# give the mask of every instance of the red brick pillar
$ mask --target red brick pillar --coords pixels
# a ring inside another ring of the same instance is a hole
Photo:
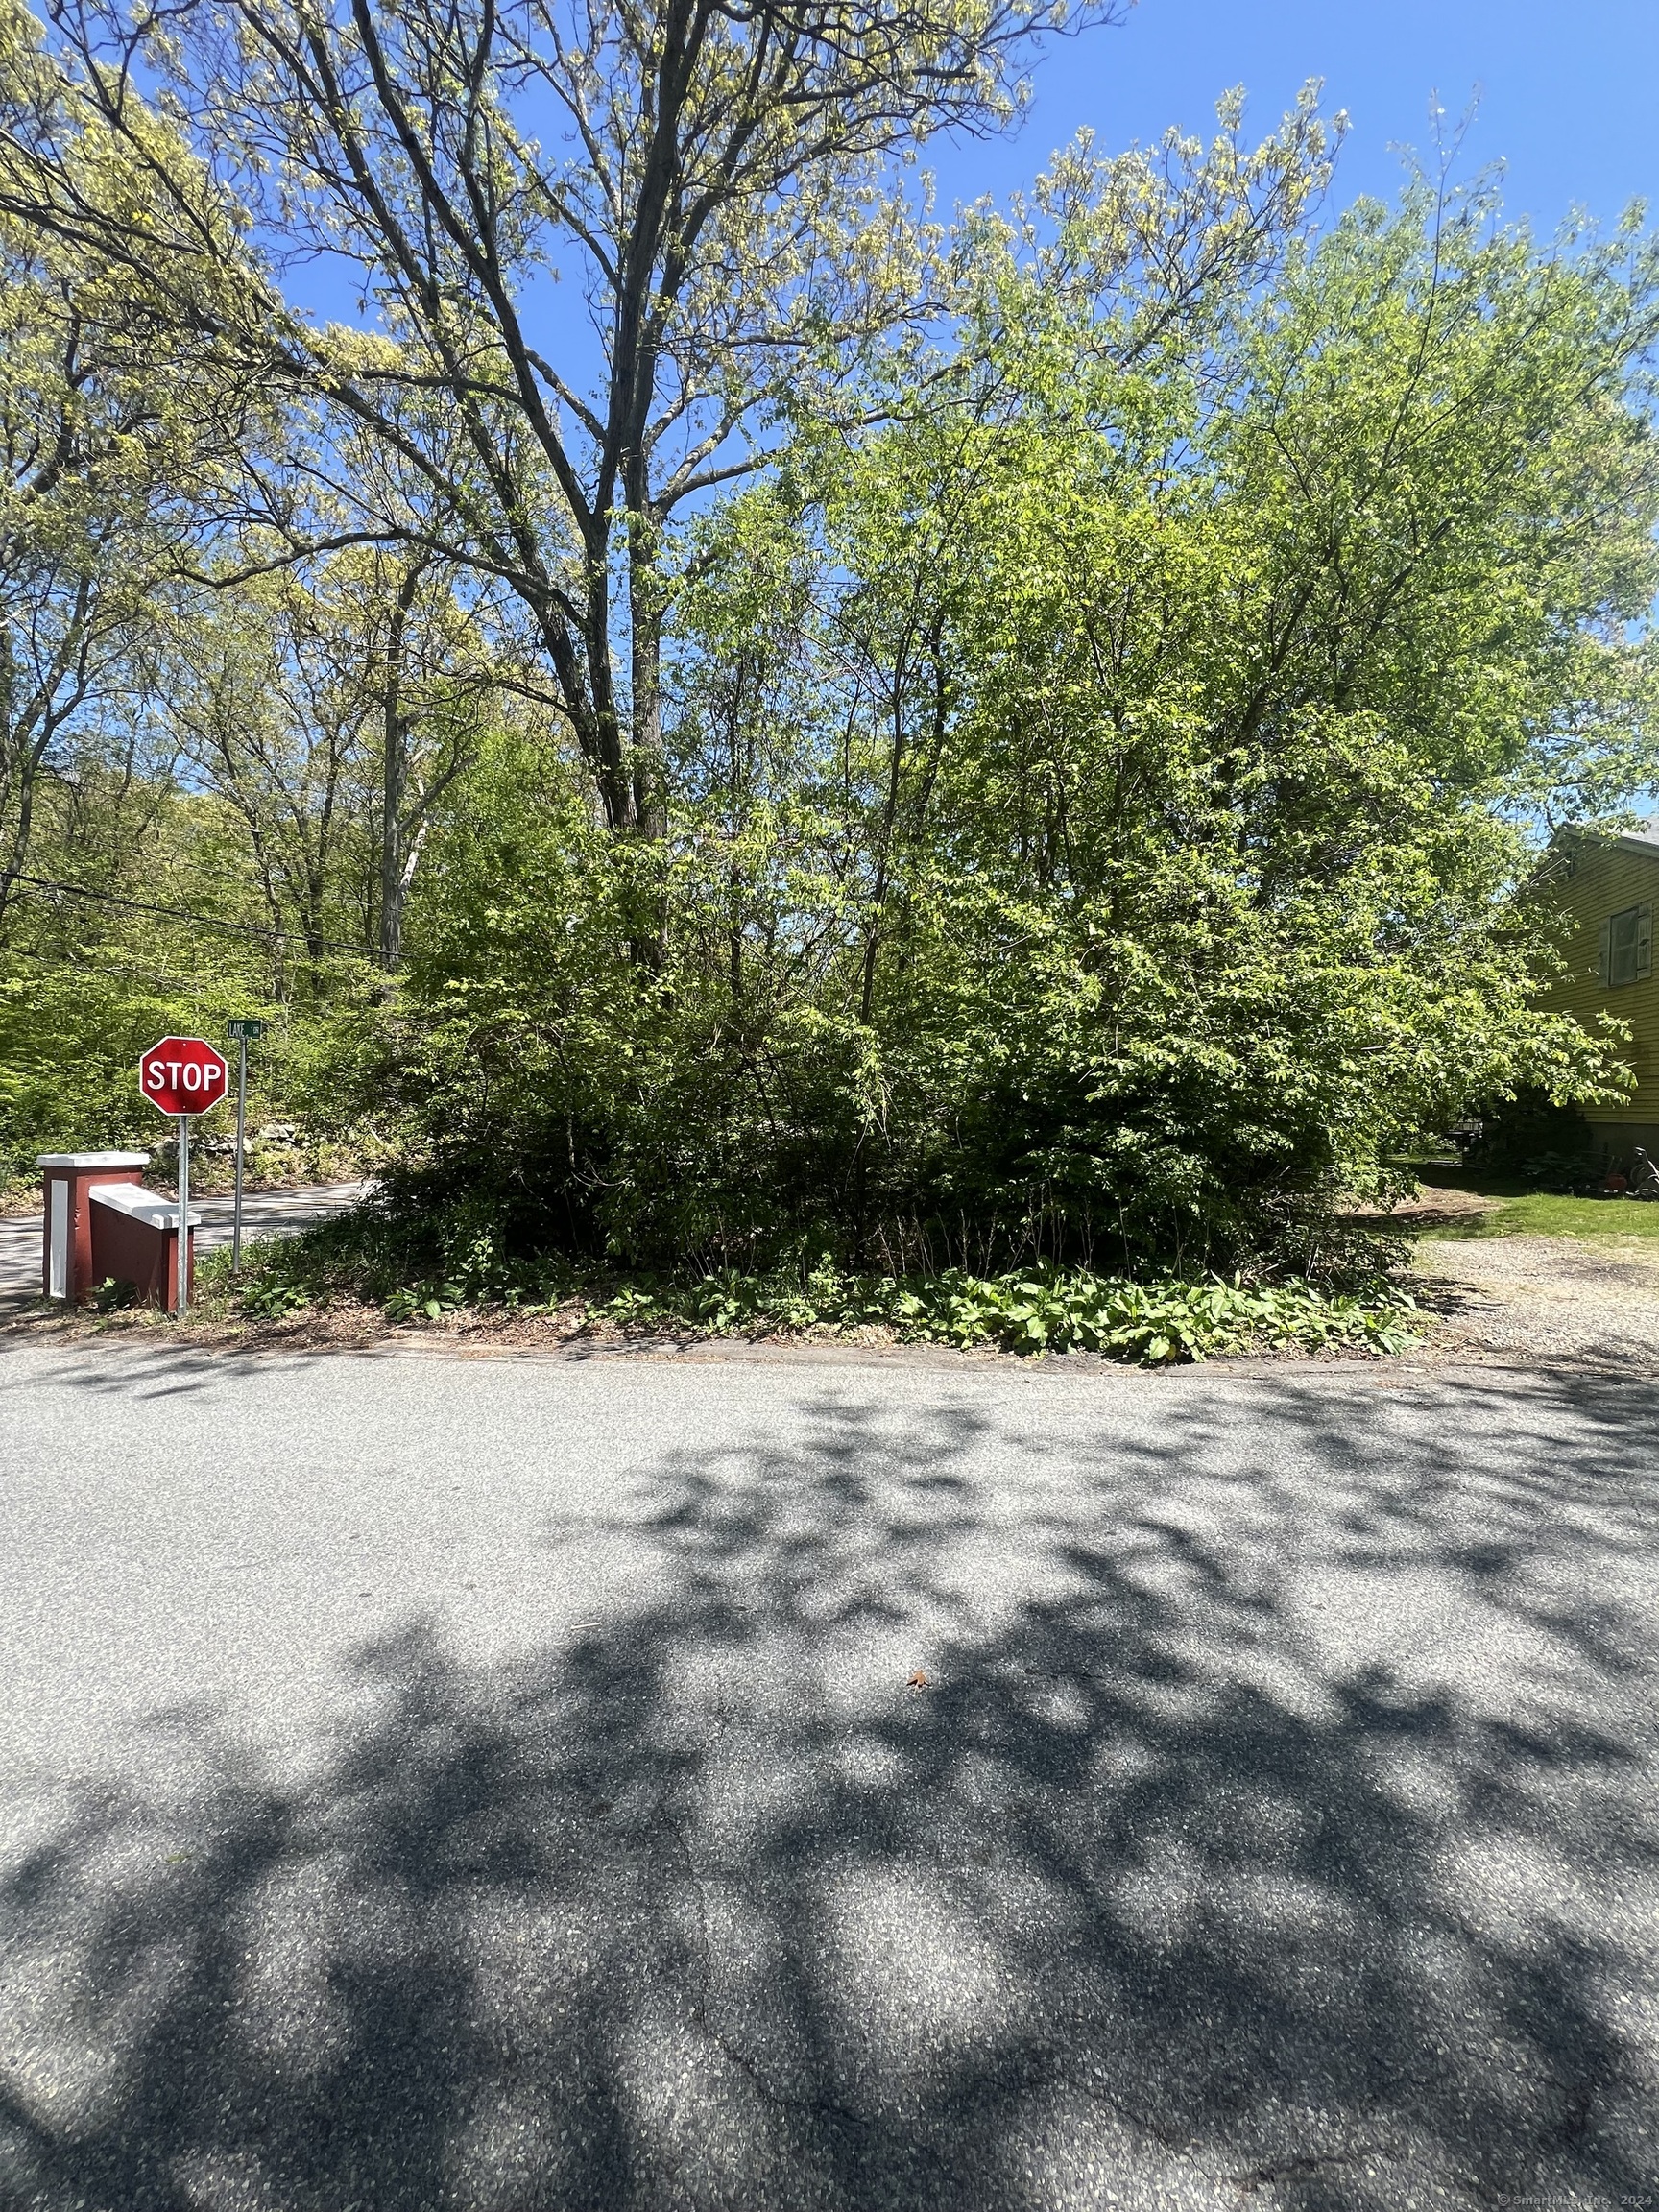
[[[42,1266],[42,1296],[73,1306],[84,1299],[100,1279],[93,1270],[90,1190],[97,1185],[138,1184],[151,1156],[146,1152],[109,1151],[39,1155],[36,1164],[42,1171],[44,1197]]]
[[[137,1188],[96,1182],[91,1186],[91,1271],[94,1284],[108,1279],[132,1286],[139,1302],[177,1310],[179,1207],[176,1201]],[[186,1265],[190,1286],[194,1286],[194,1233],[203,1218],[194,1210],[186,1214],[187,1239]]]

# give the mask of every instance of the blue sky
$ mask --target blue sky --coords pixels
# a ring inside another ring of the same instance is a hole
[[[1503,157],[1507,205],[1551,231],[1575,202],[1609,223],[1632,197],[1648,197],[1659,216],[1659,0],[1140,0],[1121,29],[1093,30],[1054,47],[1035,74],[1036,98],[1024,127],[1013,141],[928,150],[945,204],[988,191],[1000,198],[1028,179],[1083,124],[1093,127],[1103,151],[1155,138],[1171,124],[1205,132],[1219,91],[1241,83],[1251,96],[1247,120],[1264,134],[1309,76],[1324,78],[1329,107],[1347,108],[1353,125],[1335,188],[1341,204],[1363,192],[1393,193],[1401,171],[1392,144],[1425,145],[1432,95],[1455,117],[1478,93],[1479,108],[1463,156],[1467,170]]]
[[[1034,102],[1019,133],[990,142],[933,143],[925,157],[938,178],[941,211],[985,193],[1005,201],[1085,124],[1104,152],[1156,139],[1169,125],[1207,134],[1219,93],[1238,84],[1249,93],[1246,129],[1265,135],[1310,76],[1324,79],[1326,107],[1346,108],[1352,121],[1331,204],[1340,207],[1364,191],[1392,196],[1401,179],[1399,145],[1428,146],[1430,103],[1436,97],[1453,119],[1479,101],[1460,161],[1461,175],[1502,159],[1506,204],[1549,234],[1575,204],[1610,224],[1633,197],[1647,197],[1659,220],[1659,0],[1139,0],[1120,28],[1094,28],[1054,43],[1034,71]],[[355,283],[316,265],[292,276],[292,295],[320,314],[355,318]]]

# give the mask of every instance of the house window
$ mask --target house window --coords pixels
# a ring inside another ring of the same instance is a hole
[[[1650,976],[1651,968],[1652,908],[1650,902],[1628,907],[1611,916],[1601,924],[1599,971],[1601,983],[1615,988]]]

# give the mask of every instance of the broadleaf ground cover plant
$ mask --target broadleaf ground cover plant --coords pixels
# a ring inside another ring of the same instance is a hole
[[[233,1286],[222,1261],[206,1271],[212,1311],[233,1310],[257,1321],[285,1319],[316,1308],[378,1300],[387,1320],[401,1324],[440,1323],[452,1315],[558,1324],[559,1333],[759,1337],[840,1334],[1034,1356],[1081,1352],[1152,1365],[1260,1351],[1339,1349],[1400,1352],[1421,1332],[1422,1318],[1412,1298],[1380,1275],[1340,1293],[1297,1281],[1115,1279],[1046,1263],[988,1278],[953,1268],[906,1278],[846,1273],[827,1255],[805,1270],[627,1279],[503,1257],[487,1234],[452,1250],[439,1272],[416,1273],[398,1229],[371,1207],[288,1241],[255,1246],[244,1280]]]

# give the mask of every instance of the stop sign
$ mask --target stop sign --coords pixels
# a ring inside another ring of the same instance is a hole
[[[217,1105],[226,1094],[228,1070],[225,1058],[209,1045],[198,1039],[164,1038],[141,1057],[138,1081],[144,1096],[163,1114],[174,1117],[203,1113]]]

